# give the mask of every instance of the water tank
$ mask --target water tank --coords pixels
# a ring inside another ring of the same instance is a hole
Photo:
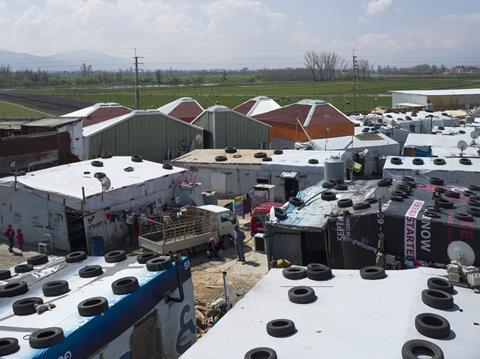
[[[332,181],[345,182],[345,161],[336,156],[331,156],[330,158],[326,159],[324,169],[324,178],[325,182]]]

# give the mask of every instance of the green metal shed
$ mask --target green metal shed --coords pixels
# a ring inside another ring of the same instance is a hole
[[[269,133],[270,125],[249,117],[223,106],[216,105],[207,109],[191,123],[205,129],[204,148],[212,148],[216,149],[228,147],[235,147],[243,149],[248,149],[269,148]]]
[[[157,162],[161,162],[175,158],[194,149],[203,148],[203,129],[172,117],[155,110],[140,110],[83,128],[84,144],[84,158],[94,158],[104,153],[108,152],[115,156],[130,155],[141,155],[144,159]]]

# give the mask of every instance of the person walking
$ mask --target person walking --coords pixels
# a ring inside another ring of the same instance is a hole
[[[17,243],[17,247],[18,247],[20,251],[24,251],[23,250],[24,239],[22,231],[19,227],[19,229],[17,229],[16,239]]]
[[[246,262],[244,254],[244,244],[245,234],[240,229],[238,225],[237,224],[234,228],[234,241],[235,247],[237,254],[239,262],[240,260],[243,264],[246,263]]]
[[[11,224],[9,224],[4,232],[4,234],[7,238],[9,241],[9,252],[13,252],[14,240],[15,236],[15,232]]]

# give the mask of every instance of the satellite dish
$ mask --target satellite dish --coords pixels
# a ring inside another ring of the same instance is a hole
[[[475,140],[476,139],[480,136],[480,131],[478,131],[477,129],[475,130],[470,133],[470,137]]]
[[[9,163],[9,167],[14,168],[16,167],[16,162],[17,161],[13,160]]]
[[[203,136],[199,134],[197,134],[195,138],[195,142],[198,144],[202,144],[203,140]]]
[[[111,182],[109,178],[106,176],[102,176],[104,177],[99,178],[100,183],[101,181],[102,191],[105,192],[109,190],[111,186]]]
[[[466,142],[462,140],[460,140],[457,144],[457,148],[461,150],[462,151],[464,151],[468,146],[467,142]]]
[[[447,254],[450,260],[459,262],[460,264],[469,266],[474,264],[475,260],[475,254],[471,246],[466,243],[462,241],[453,241],[448,245],[447,250]]]

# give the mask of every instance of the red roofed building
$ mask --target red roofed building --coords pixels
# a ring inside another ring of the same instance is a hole
[[[195,100],[189,97],[182,97],[159,108],[157,110],[165,114],[176,118],[184,121],[190,123],[204,111],[201,105]]]
[[[108,120],[131,112],[133,110],[125,106],[120,105],[117,103],[98,103],[89,107],[82,109],[64,115],[61,117],[79,117],[83,118],[83,127],[85,127]]]
[[[354,130],[355,124],[344,114],[332,105],[324,101],[318,100],[305,100],[268,112],[253,117],[272,126],[270,130],[270,138],[272,146],[279,147],[290,146],[296,142],[304,142],[310,139],[315,139],[354,135]]]

